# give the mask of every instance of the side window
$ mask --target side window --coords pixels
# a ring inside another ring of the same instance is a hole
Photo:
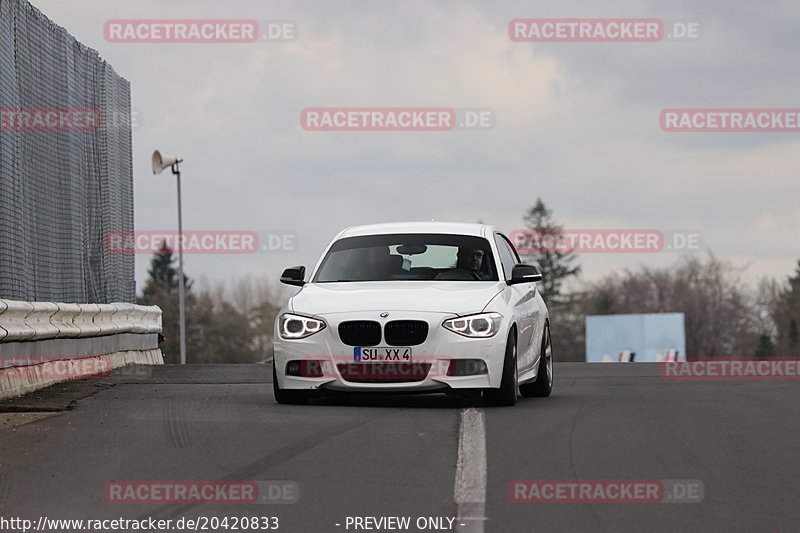
[[[495,241],[499,254],[502,267],[506,280],[511,279],[512,275],[513,267],[519,262],[516,254],[504,237],[499,234],[495,234]]]
[[[509,238],[503,235],[500,235],[500,236],[506,244],[510,250],[515,260],[515,264],[518,264],[523,262],[520,257],[516,250],[512,244]]]

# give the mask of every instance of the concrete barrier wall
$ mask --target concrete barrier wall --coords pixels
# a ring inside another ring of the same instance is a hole
[[[61,382],[79,379],[107,377],[114,369],[130,365],[150,365],[163,364],[163,355],[159,349],[120,351],[105,355],[70,359],[50,360],[36,364],[0,368],[0,400],[17,397]]]
[[[60,382],[106,373],[116,368],[132,364],[163,364],[163,356],[158,348],[158,334],[162,331],[161,310],[158,306],[141,306],[128,303],[85,304],[0,300],[0,399],[15,397]]]

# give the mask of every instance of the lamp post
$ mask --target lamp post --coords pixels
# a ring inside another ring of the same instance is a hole
[[[160,151],[154,150],[152,157],[152,167],[154,175],[159,174],[167,167],[171,167],[172,174],[176,176],[177,180],[178,224],[178,254],[179,260],[178,264],[179,290],[179,325],[180,347],[180,364],[186,364],[185,320],[185,291],[183,269],[183,245],[182,222],[181,199],[181,179],[179,164],[183,159],[176,156],[163,155]]]

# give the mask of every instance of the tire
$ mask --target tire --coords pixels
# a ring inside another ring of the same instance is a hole
[[[313,392],[304,390],[293,390],[279,389],[275,362],[273,358],[273,391],[276,402],[280,404],[306,404],[313,396]]]
[[[536,381],[528,384],[520,385],[520,392],[523,397],[546,397],[551,395],[553,384],[553,361],[551,340],[549,322],[545,326],[540,353],[539,369]]]
[[[516,404],[518,393],[517,352],[516,334],[513,330],[509,335],[505,352],[501,384],[500,388],[496,389],[484,389],[483,396],[488,406],[512,406]]]

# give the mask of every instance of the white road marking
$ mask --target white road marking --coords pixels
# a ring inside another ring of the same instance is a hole
[[[455,531],[467,533],[484,533],[487,468],[485,421],[483,411],[475,408],[462,410],[459,434],[458,456],[454,492],[454,500],[457,505],[457,514]]]

